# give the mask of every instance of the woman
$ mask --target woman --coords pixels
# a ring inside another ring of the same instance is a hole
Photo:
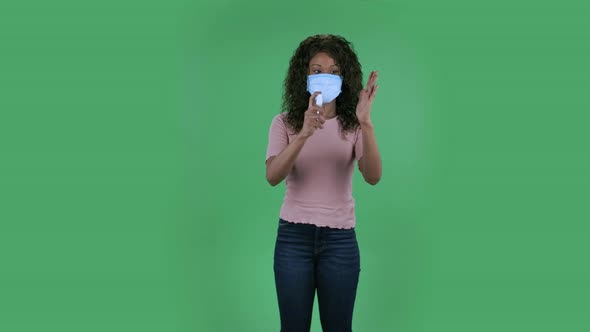
[[[321,325],[324,332],[352,331],[353,310],[360,269],[360,259],[355,230],[355,204],[352,195],[352,177],[355,159],[366,182],[376,185],[381,177],[381,162],[370,114],[377,89],[377,71],[371,72],[366,86],[363,90],[361,66],[351,44],[342,37],[328,34],[312,36],[302,41],[292,57],[284,84],[283,111],[272,119],[266,156],[266,178],[273,187],[286,178],[286,194],[281,208],[274,255],[274,271],[282,331],[310,331],[314,295],[317,289]]]

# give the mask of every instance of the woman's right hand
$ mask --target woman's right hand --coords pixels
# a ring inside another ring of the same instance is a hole
[[[304,114],[304,120],[300,135],[306,138],[311,137],[317,128],[322,129],[325,121],[323,116],[324,108],[319,106],[315,103],[315,97],[321,93],[319,92],[315,92],[311,96],[309,100],[308,108]]]

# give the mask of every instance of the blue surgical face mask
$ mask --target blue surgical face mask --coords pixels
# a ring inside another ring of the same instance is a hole
[[[312,94],[317,91],[321,91],[323,102],[324,104],[329,103],[335,99],[341,93],[342,79],[339,75],[329,74],[315,74],[311,75],[308,75],[307,84],[307,89],[310,94]]]

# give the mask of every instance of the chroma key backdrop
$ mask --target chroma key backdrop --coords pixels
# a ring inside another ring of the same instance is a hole
[[[279,332],[279,314],[273,274],[273,253],[285,183],[272,187],[266,182],[264,161],[270,122],[280,111],[283,84],[289,60],[301,40],[318,33],[339,34],[352,42],[363,68],[363,83],[373,69],[379,72],[379,91],[371,112],[383,164],[383,177],[375,187],[364,182],[356,166],[353,181],[361,269],[352,330],[363,332],[590,332],[589,208],[590,184],[589,134],[590,114],[590,6],[587,1],[515,1],[420,0],[294,1],[182,0],[0,1],[0,332]],[[321,331],[316,297],[311,331]]]

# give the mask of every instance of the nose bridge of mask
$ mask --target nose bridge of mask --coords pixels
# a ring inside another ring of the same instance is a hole
[[[328,74],[317,74],[313,75],[309,75],[308,81],[312,81],[310,82],[313,83],[320,85],[338,85],[340,82],[340,78],[338,75]]]

